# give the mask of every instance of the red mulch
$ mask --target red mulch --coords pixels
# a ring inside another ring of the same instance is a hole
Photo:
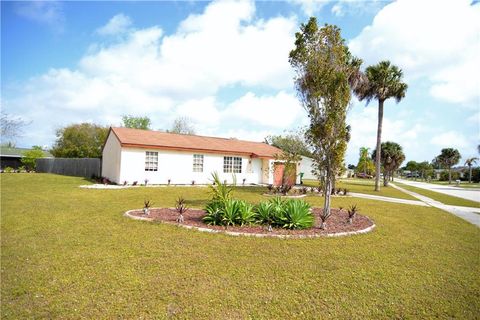
[[[313,228],[298,230],[290,230],[279,228],[274,228],[272,232],[268,232],[265,226],[256,225],[246,226],[228,226],[230,227],[208,225],[203,223],[202,219],[205,215],[205,211],[197,209],[189,209],[184,215],[184,225],[187,225],[225,231],[226,230],[234,232],[271,234],[284,235],[322,235],[343,232],[349,232],[362,230],[373,225],[373,221],[367,217],[359,214],[355,217],[352,224],[348,224],[348,215],[345,210],[331,209],[331,214],[327,221],[327,230],[322,230],[319,228],[321,220],[320,219],[321,208],[313,208],[312,210],[315,217],[315,222]],[[142,210],[136,210],[129,213],[132,215],[142,217],[147,217],[157,221],[161,221],[176,224],[178,213],[173,209],[163,208],[151,209],[148,216],[144,215]]]

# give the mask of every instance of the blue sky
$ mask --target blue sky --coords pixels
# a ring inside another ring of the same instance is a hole
[[[87,121],[107,125],[119,125],[123,114],[146,115],[152,118],[154,129],[167,129],[176,117],[185,116],[190,118],[199,134],[238,138],[261,141],[266,135],[283,133],[306,124],[308,120],[295,95],[288,55],[293,46],[295,31],[313,14],[320,23],[338,24],[352,52],[365,61],[364,68],[386,58],[403,69],[409,88],[406,98],[398,104],[388,100],[385,109],[383,141],[396,141],[404,147],[408,160],[431,160],[444,147],[457,147],[464,158],[476,155],[476,146],[479,142],[480,101],[479,62],[480,4],[467,1],[321,1],[292,0],[284,2],[138,2],[1,2],[1,111],[31,122],[17,142],[17,146],[52,145],[55,139],[55,130],[68,124]],[[356,163],[360,146],[375,147],[377,104],[373,101],[368,107],[354,99],[347,120],[352,126],[352,139],[347,150],[347,163]]]

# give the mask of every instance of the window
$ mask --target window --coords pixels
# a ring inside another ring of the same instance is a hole
[[[240,157],[224,157],[224,168],[223,172],[226,173],[241,173],[242,171],[242,158]]]
[[[196,154],[194,154],[193,157],[193,172],[203,172],[204,155]]]
[[[145,171],[158,171],[158,152],[154,152],[146,151],[145,164]]]

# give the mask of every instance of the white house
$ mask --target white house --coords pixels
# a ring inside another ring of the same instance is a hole
[[[265,143],[193,135],[175,134],[156,131],[133,129],[123,128],[110,128],[106,142],[103,149],[102,164],[102,176],[116,183],[121,184],[125,182],[131,184],[135,181],[142,184],[146,178],[150,184],[193,184],[206,184],[211,183],[211,172],[217,172],[222,180],[226,180],[231,184],[234,174],[238,184],[279,184],[283,170],[283,166],[280,161],[275,161],[276,155],[281,154],[281,150]]]

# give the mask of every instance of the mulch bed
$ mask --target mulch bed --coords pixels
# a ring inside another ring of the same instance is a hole
[[[313,228],[298,230],[290,230],[279,228],[275,228],[270,233],[265,226],[256,225],[246,226],[228,226],[230,227],[207,225],[201,220],[205,215],[205,211],[197,209],[189,209],[184,215],[184,225],[223,231],[272,235],[304,235],[308,236],[323,235],[346,232],[353,232],[365,229],[374,225],[373,221],[367,217],[359,214],[355,217],[352,224],[348,224],[348,215],[345,210],[331,209],[331,215],[327,221],[327,229],[323,230],[319,228],[321,222],[320,215],[322,208],[311,208],[315,217],[315,222]],[[174,209],[166,208],[152,208],[149,215],[145,215],[142,210],[134,210],[129,212],[129,214],[136,217],[147,218],[158,221],[175,224],[178,214]]]

